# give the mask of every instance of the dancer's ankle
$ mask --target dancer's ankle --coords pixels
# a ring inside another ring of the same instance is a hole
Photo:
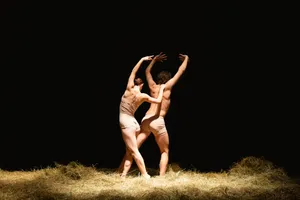
[[[143,174],[142,176],[147,179],[150,179],[152,177],[150,175],[146,173],[147,174]]]

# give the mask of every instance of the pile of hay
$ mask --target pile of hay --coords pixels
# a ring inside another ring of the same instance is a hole
[[[283,170],[274,166],[272,163],[261,158],[251,157],[247,157],[236,163],[228,171],[216,172],[201,172],[194,170],[183,170],[177,165],[170,165],[167,173],[164,177],[154,176],[148,180],[138,176],[138,171],[134,168],[127,178],[123,179],[116,173],[114,169],[100,169],[84,166],[79,163],[72,162],[67,165],[58,165],[43,169],[28,171],[10,171],[0,170],[0,200],[40,200],[46,199],[57,200],[99,200],[107,199],[130,200],[136,199],[145,200],[182,199],[186,200],[191,199],[239,200],[244,199],[251,200],[253,199],[262,200],[266,199],[271,200],[285,200],[300,199],[300,186],[287,176]],[[153,169],[148,170],[154,174],[157,170]]]

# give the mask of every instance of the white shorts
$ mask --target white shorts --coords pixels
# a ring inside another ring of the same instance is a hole
[[[134,116],[122,113],[120,113],[119,117],[119,121],[121,129],[123,129],[127,128],[132,127],[136,129],[136,131],[140,131],[140,126],[138,122],[137,121]]]
[[[167,129],[166,129],[164,117],[160,116],[158,117],[156,117],[152,115],[146,115],[142,120],[141,125],[142,129],[146,131],[147,132],[151,132],[156,136],[160,135],[167,132]]]

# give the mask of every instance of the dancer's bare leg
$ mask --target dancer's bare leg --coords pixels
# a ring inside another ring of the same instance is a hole
[[[151,177],[147,173],[145,165],[144,160],[138,149],[136,133],[135,129],[129,128],[125,128],[127,129],[122,129],[122,135],[126,145],[127,149],[124,160],[124,166],[125,166],[122,173],[122,176],[126,176],[127,172],[129,171],[130,167],[129,168],[126,166],[131,166],[132,162],[132,158],[129,157],[129,154],[134,159],[141,173],[141,175],[147,178]]]
[[[118,169],[118,173],[121,173],[121,176],[126,176],[132,165],[133,159],[133,158],[130,153],[130,152],[126,146],[126,151],[121,163]],[[139,131],[137,131],[135,132],[136,138],[139,133]]]
[[[126,149],[126,154],[125,154],[121,163],[119,167],[118,173],[122,173],[122,176],[126,176],[130,169],[132,165],[133,159],[133,158],[130,153]],[[139,149],[143,143],[148,137],[150,134],[150,132],[144,133],[146,132],[142,132],[137,135],[137,144]],[[141,131],[143,131],[142,129]]]
[[[169,139],[168,132],[166,132],[162,134],[155,137],[155,139],[159,147],[161,153],[161,157],[159,166],[160,170],[160,176],[166,175],[165,174],[167,169],[169,158]]]
[[[130,153],[128,149],[126,147],[126,152],[120,165],[118,169],[118,173],[121,173],[121,176],[126,176],[132,164],[133,160],[133,158]]]

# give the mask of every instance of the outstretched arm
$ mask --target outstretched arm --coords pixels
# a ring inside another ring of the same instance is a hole
[[[179,59],[183,61],[175,75],[166,83],[166,87],[171,88],[176,84],[179,79],[185,71],[186,70],[189,59],[188,55],[180,54],[179,55]]]
[[[162,62],[167,59],[167,56],[161,52],[161,53],[155,56],[147,67],[145,73],[146,73],[146,77],[148,84],[149,88],[151,88],[156,85],[155,81],[154,81],[152,76],[151,74],[151,70],[153,66],[157,61]]]
[[[164,84],[163,83],[160,87],[160,89],[159,94],[157,98],[154,98],[145,93],[142,93],[142,98],[146,101],[150,103],[154,103],[158,104],[162,102],[163,94],[164,89],[166,85]]]
[[[134,80],[136,76],[136,74],[141,65],[142,65],[143,61],[149,60],[153,60],[152,59],[153,56],[146,56],[142,58],[141,58],[138,62],[134,67],[132,70],[128,80],[127,87],[128,88],[132,88],[134,85]]]

